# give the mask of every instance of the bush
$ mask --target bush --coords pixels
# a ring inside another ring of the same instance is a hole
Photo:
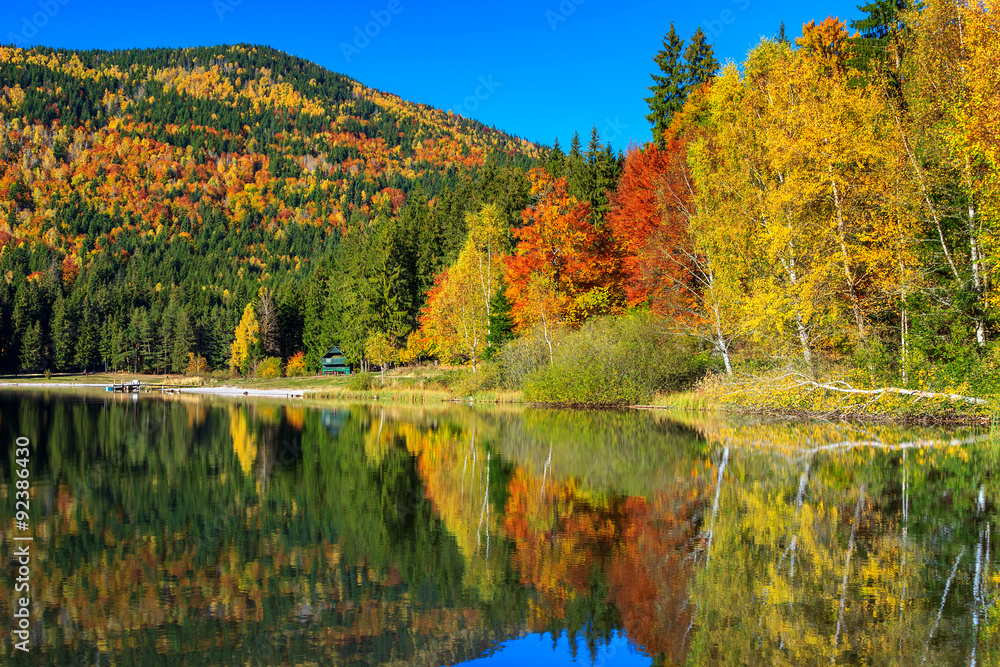
[[[548,344],[544,338],[544,334],[541,328],[537,328],[526,336],[517,338],[507,343],[494,357],[494,362],[499,368],[498,386],[505,389],[516,390],[521,389],[530,374],[549,365],[550,355]],[[555,333],[558,340],[565,336],[565,332],[560,331]]]
[[[367,391],[372,389],[374,381],[372,373],[361,373],[350,376],[348,383],[348,389],[355,391]]]
[[[478,363],[476,372],[467,372],[456,382],[452,384],[453,391],[460,396],[469,396],[482,391],[488,391],[501,388],[503,377],[501,364],[493,362]]]
[[[276,357],[266,357],[258,363],[255,372],[256,377],[261,378],[277,378],[282,376],[282,363],[280,359]]]
[[[212,372],[205,358],[201,356],[188,352],[188,362],[185,369],[184,374],[188,376],[207,376]]]
[[[692,343],[678,339],[663,332],[654,318],[646,313],[635,313],[617,319],[605,318],[588,322],[578,331],[567,335],[555,351],[552,364],[542,366],[528,374],[524,381],[525,398],[532,401],[561,404],[606,406],[636,404],[649,401],[655,393],[681,390],[691,386],[707,372],[711,365],[707,353],[699,353]]]
[[[228,380],[233,378],[233,374],[231,370],[224,369],[220,369],[215,371],[212,371],[210,377],[214,380]]]
[[[299,377],[309,375],[304,352],[299,351],[289,359],[286,367],[285,374],[288,377]]]

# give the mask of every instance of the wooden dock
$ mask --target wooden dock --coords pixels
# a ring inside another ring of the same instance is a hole
[[[191,388],[187,385],[177,385],[159,384],[143,383],[139,381],[134,381],[130,382],[114,383],[106,387],[106,392],[125,393],[172,393],[180,390],[184,388]]]

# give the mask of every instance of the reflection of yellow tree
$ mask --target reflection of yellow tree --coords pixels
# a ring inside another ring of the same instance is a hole
[[[418,458],[418,470],[424,481],[427,496],[444,523],[455,537],[466,563],[465,584],[477,590],[486,599],[491,598],[494,583],[498,580],[497,574],[503,567],[497,547],[498,521],[497,508],[492,507],[489,499],[491,454],[482,436],[482,428],[474,419],[461,430],[443,426],[435,431],[419,429],[410,424],[402,427],[408,450]]]
[[[929,664],[955,664],[954,645],[929,643],[941,597],[915,595],[938,576],[928,570],[936,556],[908,538],[905,514],[877,506],[880,496],[868,492],[863,476],[872,469],[872,449],[857,449],[837,454],[838,462],[823,464],[819,454],[805,458],[798,470],[777,456],[734,454],[735,479],[723,480],[720,507],[714,522],[710,559],[699,564],[691,599],[697,610],[690,657],[695,664],[726,664],[797,665],[847,661],[852,656],[864,656],[869,664],[918,664],[926,649]],[[913,471],[929,463],[927,457],[913,456]],[[951,569],[957,552],[943,558]],[[938,455],[943,458],[956,450],[945,449]]]
[[[256,434],[250,430],[245,410],[235,406],[230,406],[230,431],[233,442],[233,447],[240,463],[241,468],[244,474],[248,474],[252,468],[256,458],[258,448]]]

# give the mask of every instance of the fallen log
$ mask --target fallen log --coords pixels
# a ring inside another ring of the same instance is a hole
[[[885,387],[873,389],[857,389],[845,382],[837,381],[830,383],[823,383],[799,374],[794,374],[799,378],[796,382],[795,386],[809,387],[815,389],[822,389],[838,393],[870,396],[877,397],[887,394],[897,394],[922,399],[944,398],[955,401],[959,401],[979,405],[988,405],[989,400],[949,393],[921,391],[894,387]]]

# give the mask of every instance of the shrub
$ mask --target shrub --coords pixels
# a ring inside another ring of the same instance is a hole
[[[295,354],[289,359],[286,367],[285,374],[288,377],[299,377],[308,375],[305,353],[300,351]]]
[[[277,378],[282,376],[282,364],[280,359],[276,357],[267,357],[258,363],[256,370],[256,377],[261,378]]]
[[[478,392],[496,389],[502,387],[502,365],[492,362],[478,363],[477,372],[465,372],[462,377],[452,384],[453,391],[460,396],[469,396]]]
[[[188,362],[185,369],[184,374],[188,376],[206,376],[210,374],[211,370],[206,359],[204,357],[188,352]]]
[[[655,393],[679,390],[691,386],[703,376],[711,365],[707,354],[698,352],[694,345],[663,332],[657,320],[647,313],[635,313],[616,319],[606,318],[590,321],[579,330],[566,336],[555,351],[551,364],[542,366],[528,374],[524,381],[525,399],[548,403],[608,406],[635,404],[649,401]]]
[[[372,389],[373,385],[373,374],[369,373],[361,373],[350,376],[348,383],[348,389],[355,391],[367,391]]]
[[[232,370],[223,369],[219,369],[211,372],[211,378],[215,380],[227,380],[234,378]]]
[[[550,361],[550,354],[548,345],[540,328],[537,328],[526,336],[517,338],[505,344],[494,357],[494,362],[499,368],[499,386],[506,389],[515,390],[521,389],[529,375],[539,369],[546,367]],[[564,332],[559,332],[558,338],[564,337]]]

